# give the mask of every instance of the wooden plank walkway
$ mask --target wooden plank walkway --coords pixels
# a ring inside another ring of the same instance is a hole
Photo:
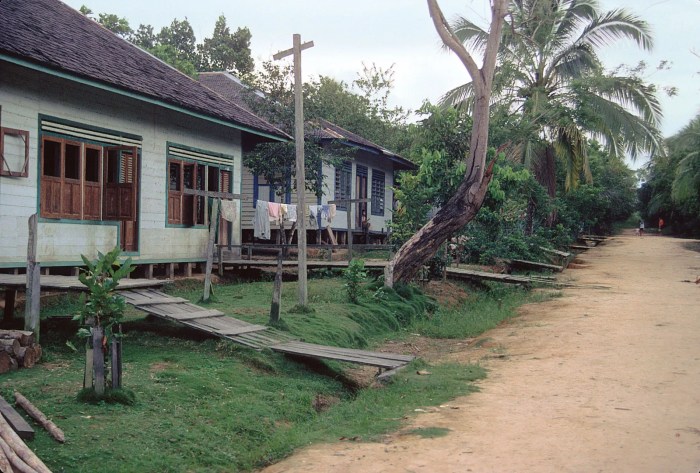
[[[532,270],[540,271],[547,270],[561,272],[563,269],[563,267],[559,265],[523,260],[517,259],[510,260],[510,265],[515,268],[522,268]]]
[[[80,282],[77,276],[45,275],[41,275],[40,280],[41,288],[44,289],[70,291],[86,291],[87,287]],[[125,278],[119,281],[119,289],[126,289],[150,287],[160,287],[169,280]],[[16,289],[25,289],[27,277],[25,274],[16,275],[12,274],[0,274],[0,287]]]
[[[223,266],[246,267],[277,267],[277,259],[229,259],[223,261]],[[341,261],[307,260],[307,267],[312,268],[320,268],[335,267],[344,268],[348,267],[348,261]],[[384,260],[364,260],[365,268],[383,268],[387,266],[388,262]],[[281,265],[288,267],[295,267],[299,264],[297,260],[283,260]]]
[[[513,275],[487,272],[460,268],[448,267],[446,271],[447,276],[458,279],[469,279],[483,281],[491,281],[512,284],[518,284],[526,286],[531,286],[533,282],[544,283],[552,283],[551,279],[541,278],[536,278],[525,276]]]
[[[386,371],[379,376],[385,377],[404,367],[413,360],[415,356],[326,346],[297,341],[287,334],[267,326],[253,324],[236,319],[216,310],[206,309],[181,298],[173,297],[154,289],[133,289],[120,292],[127,303],[146,313],[182,324],[254,349],[268,348],[273,351],[282,353],[316,358],[329,359],[377,367]]]

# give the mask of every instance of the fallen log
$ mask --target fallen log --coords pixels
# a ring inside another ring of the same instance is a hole
[[[14,471],[7,456],[2,448],[0,446],[0,472],[7,472],[11,473]]]
[[[5,351],[12,354],[16,356],[21,346],[19,340],[15,339],[0,339],[0,350]]]
[[[65,443],[65,436],[62,430],[50,420],[24,396],[16,390],[14,393],[16,404],[21,407],[43,427],[47,430],[52,437],[61,443]]]
[[[14,360],[16,364],[16,360],[10,356],[10,354],[5,351],[0,351],[0,374],[9,372],[12,368],[12,361]]]
[[[11,465],[12,468],[6,471],[12,472],[27,473],[37,473],[37,471],[25,463],[11,448],[0,436],[0,448]],[[4,472],[5,470],[1,470]]]
[[[21,439],[12,429],[2,416],[0,416],[0,436],[7,444],[12,451],[25,463],[34,470],[39,473],[52,473],[48,468]]]
[[[37,354],[36,350],[32,347],[20,347],[16,358],[19,363],[21,367],[29,368],[33,367],[37,359]]]
[[[0,339],[17,339],[20,343],[21,346],[29,346],[35,343],[35,338],[34,333],[30,331],[12,330],[8,330],[0,329]]]

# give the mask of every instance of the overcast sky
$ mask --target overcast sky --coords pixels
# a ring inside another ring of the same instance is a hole
[[[176,18],[190,20],[198,42],[211,35],[217,16],[224,14],[230,27],[247,26],[252,34],[252,51],[256,63],[269,58],[276,52],[291,47],[293,33],[300,33],[303,41],[314,40],[315,47],[303,52],[303,73],[305,77],[324,75],[351,82],[362,69],[362,62],[387,68],[394,64],[395,82],[392,103],[411,109],[417,109],[425,98],[435,103],[445,91],[468,80],[466,71],[455,56],[441,50],[439,40],[433,28],[425,0],[355,0],[351,2],[334,0],[172,0],[165,3],[139,0],[64,0],[77,10],[84,3],[96,13],[113,13],[127,18],[134,29],[141,23],[152,25],[157,32]],[[649,63],[648,80],[662,86],[677,86],[680,93],[674,98],[661,97],[664,109],[663,133],[668,136],[676,132],[700,111],[700,58],[691,53],[700,54],[700,37],[697,26],[700,22],[700,0],[601,0],[604,10],[623,7],[636,13],[651,24],[656,42],[654,50],[650,54],[623,42],[602,50],[601,54],[609,68],[622,63],[633,65],[642,60]],[[488,24],[488,0],[441,0],[440,4],[448,19],[459,14]],[[662,60],[673,63],[669,71],[656,71],[655,66]]]

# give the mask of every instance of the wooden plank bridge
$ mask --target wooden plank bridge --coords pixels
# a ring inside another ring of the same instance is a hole
[[[153,289],[131,289],[119,292],[127,303],[146,313],[191,327],[247,347],[260,350],[265,348],[281,353],[308,357],[334,360],[377,367],[384,371],[377,377],[386,378],[410,363],[415,356],[326,346],[302,342],[297,340],[285,333],[267,326],[250,323],[233,318],[217,310],[206,309],[181,298],[171,296]]]

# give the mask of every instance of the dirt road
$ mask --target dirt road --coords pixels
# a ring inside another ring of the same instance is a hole
[[[524,307],[519,317],[485,335],[506,357],[482,361],[490,371],[487,379],[480,383],[481,392],[448,403],[453,407],[418,415],[404,431],[421,427],[441,427],[451,430],[446,437],[427,439],[398,432],[381,443],[315,445],[264,471],[268,473],[313,472],[586,472],[673,472],[696,473],[700,471],[700,284],[694,284],[700,273],[700,253],[689,250],[690,242],[650,235],[639,238],[630,234],[617,237],[579,256],[588,267],[564,272],[561,278],[583,284],[610,285],[610,289],[565,289],[564,297]],[[474,361],[478,353],[467,349],[451,357]]]

